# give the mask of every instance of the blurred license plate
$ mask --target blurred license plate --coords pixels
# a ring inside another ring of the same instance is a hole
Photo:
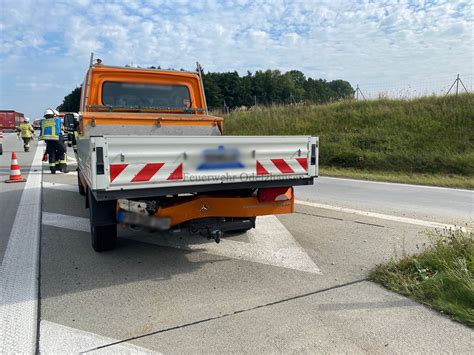
[[[119,222],[127,224],[139,225],[161,230],[168,230],[171,226],[171,222],[170,218],[149,216],[140,214],[123,211],[119,211]]]
[[[203,151],[203,163],[200,164],[197,169],[199,170],[222,169],[228,169],[243,168],[244,166],[240,161],[240,151],[236,148],[225,148],[224,146],[220,146],[216,149],[207,149]]]

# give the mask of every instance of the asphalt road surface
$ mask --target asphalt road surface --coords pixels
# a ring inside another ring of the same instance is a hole
[[[462,225],[474,222],[474,192],[469,190],[387,183],[325,177],[320,177],[316,185],[296,188],[298,199],[339,206],[412,217],[453,224]]]
[[[88,214],[83,197],[77,193],[77,177],[75,173],[50,175],[45,164],[41,181],[29,178],[26,188],[33,204],[40,200],[42,215],[31,214],[31,228],[22,233],[14,221],[10,223],[10,236],[0,272],[2,292],[0,300],[0,349],[38,349],[40,353],[161,353],[218,353],[227,352],[258,353],[295,352],[472,352],[472,330],[408,299],[387,291],[367,280],[369,270],[378,263],[422,248],[426,238],[421,232],[438,222],[453,222],[450,218],[415,220],[420,212],[398,207],[413,219],[403,219],[403,213],[388,214],[392,209],[377,208],[376,193],[363,201],[371,205],[331,202],[334,180],[320,179],[316,186],[297,190],[297,199],[314,200],[314,204],[298,204],[293,215],[258,217],[257,228],[244,234],[226,236],[219,245],[204,239],[182,235],[151,234],[120,229],[118,247],[114,251],[98,254],[90,246]],[[25,192],[5,201],[2,190],[1,209],[23,205],[15,211],[17,217],[23,207]],[[356,193],[349,198],[351,188],[344,184],[339,200],[356,201]],[[365,215],[336,207],[359,209],[365,207],[378,214]],[[38,343],[24,334],[39,324]],[[41,247],[38,263],[24,261],[24,254],[34,261],[36,243]],[[32,151],[30,164],[34,170],[39,155]],[[35,217],[41,232],[40,239],[34,236]],[[41,194],[34,194],[35,184],[42,185]],[[423,203],[411,200],[423,213]],[[421,195],[433,191],[418,187]],[[458,191],[453,191],[449,198],[456,198]],[[39,307],[39,316],[30,311]],[[325,206],[332,203],[331,207],[315,207],[318,203]],[[320,190],[321,200],[314,197]],[[435,216],[430,210],[426,215]]]

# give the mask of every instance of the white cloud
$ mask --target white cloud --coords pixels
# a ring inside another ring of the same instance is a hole
[[[41,111],[44,106],[57,105],[68,92],[81,81],[92,50],[107,63],[121,65],[132,62],[141,65],[159,65],[163,67],[192,68],[198,59],[208,71],[240,71],[274,68],[283,70],[296,69],[304,71],[307,76],[335,79],[341,78],[368,87],[392,87],[409,82],[452,76],[459,72],[472,75],[473,48],[471,4],[467,1],[363,1],[353,2],[338,0],[307,1],[297,0],[289,2],[281,0],[196,1],[118,0],[111,2],[81,0],[73,2],[11,0],[2,0],[0,47],[1,70],[0,105],[21,110]],[[45,90],[30,91],[43,103],[40,108],[22,99],[26,88],[48,80],[55,82]],[[23,79],[31,84],[18,85]]]

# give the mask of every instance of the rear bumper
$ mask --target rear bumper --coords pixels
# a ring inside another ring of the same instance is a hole
[[[313,177],[303,178],[280,180],[259,181],[251,182],[228,183],[201,185],[180,186],[166,187],[160,187],[149,189],[138,189],[128,190],[108,191],[98,190],[92,192],[98,201],[115,200],[122,198],[127,199],[154,197],[191,193],[222,192],[234,190],[254,189],[276,187],[287,187],[305,185],[311,185],[315,182]]]
[[[172,227],[173,226],[186,222],[199,219],[213,217],[227,217],[250,218],[259,216],[292,213],[294,210],[294,197],[292,188],[288,188],[288,199],[283,201],[275,201],[261,202],[255,196],[249,197],[222,197],[200,196],[194,198],[188,201],[171,206],[161,208],[155,213],[155,217],[164,218],[170,218]]]

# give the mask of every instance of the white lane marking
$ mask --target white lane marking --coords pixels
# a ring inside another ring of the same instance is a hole
[[[90,226],[88,218],[78,217],[67,215],[51,213],[47,212],[43,212],[42,217],[42,224],[46,225],[60,228],[69,229],[82,232],[90,232]]]
[[[380,219],[410,224],[433,228],[444,229],[444,228],[453,229],[458,229],[466,231],[466,228],[454,225],[411,218],[384,214],[354,209],[334,206],[330,205],[311,202],[308,201],[296,200],[295,203],[301,205],[324,209],[340,212],[359,215]]]
[[[39,350],[40,354],[78,354],[93,348],[116,342],[118,340],[107,337],[44,320],[40,322],[40,333]],[[160,354],[160,353],[128,343],[122,343],[90,352],[90,354]]]
[[[78,192],[78,187],[74,185],[58,183],[55,183],[43,181],[42,185],[43,187],[44,188],[60,190],[67,191]]]
[[[360,183],[371,184],[388,185],[392,185],[404,187],[417,188],[432,189],[443,190],[447,190],[453,192],[457,191],[464,192],[473,192],[473,190],[458,188],[452,188],[436,186],[421,185],[389,182],[378,181],[368,180],[357,179],[345,178],[341,178],[325,176],[319,176],[318,179],[322,179],[347,181]]]
[[[124,231],[120,236],[129,239],[186,250],[196,250],[211,254],[286,268],[318,274],[322,274],[320,270],[291,234],[275,216],[258,217],[256,229],[246,232],[251,243],[235,241],[223,238],[219,244],[205,240],[203,237],[194,235],[181,238],[175,235],[166,234],[154,235],[147,235],[139,232],[135,233]],[[90,232],[89,220],[86,218],[43,212],[43,224],[51,226],[85,232]]]
[[[43,145],[39,143],[37,147],[21,198],[9,238],[7,248],[0,269],[0,353],[27,353],[34,354],[36,349],[37,326],[39,249],[41,210],[41,194],[42,166],[41,162]]]

